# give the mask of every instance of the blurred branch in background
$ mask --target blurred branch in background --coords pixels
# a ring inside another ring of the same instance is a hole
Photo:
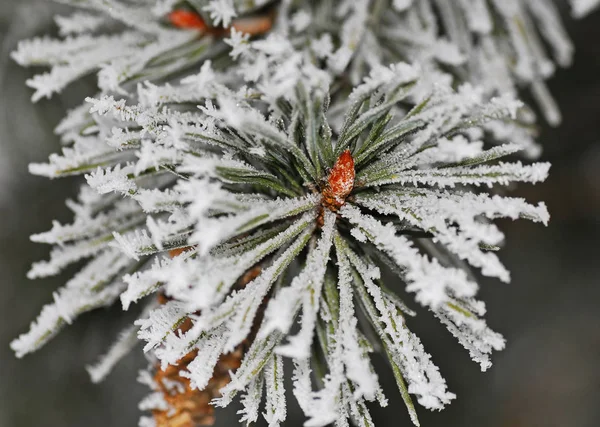
[[[8,346],[9,341],[23,331],[42,305],[52,300],[52,292],[64,281],[64,277],[40,281],[28,281],[25,276],[32,261],[47,257],[48,248],[31,242],[27,238],[30,234],[49,228],[52,218],[66,221],[70,216],[63,200],[76,194],[73,180],[63,180],[61,185],[29,175],[26,168],[29,162],[42,160],[57,149],[58,139],[54,137],[53,128],[64,114],[64,109],[73,105],[74,95],[87,83],[79,83],[61,96],[33,105],[30,100],[32,91],[23,84],[31,72],[16,65],[8,56],[20,39],[45,33],[53,24],[52,17],[57,8],[49,1],[21,2],[0,1],[0,38],[3,42],[0,66],[0,205],[1,224],[0,267],[3,278],[0,306],[3,321],[0,328],[0,426],[134,426],[139,418],[137,406],[143,391],[135,381],[137,370],[145,364],[140,352],[127,359],[105,383],[99,386],[91,384],[84,367],[106,351],[123,324],[131,322],[136,313],[120,314],[120,307],[114,307],[114,316],[105,316],[105,310],[94,313],[67,329],[44,351],[18,361]]]

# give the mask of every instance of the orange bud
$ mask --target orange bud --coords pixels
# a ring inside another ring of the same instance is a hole
[[[191,246],[187,246],[185,247],[184,247],[173,249],[169,251],[169,255],[172,259],[173,258],[192,248]]]
[[[267,33],[272,28],[273,22],[273,18],[270,16],[257,16],[255,17],[250,17],[238,19],[233,21],[232,26],[234,28],[238,31],[244,33],[252,35],[259,35]]]
[[[328,184],[331,195],[337,199],[342,201],[349,195],[353,188],[355,175],[354,161],[349,150],[345,150],[340,156],[331,170],[328,179]]]
[[[329,173],[326,186],[322,191],[323,198],[321,206],[326,207],[335,212],[344,204],[347,197],[351,192],[354,186],[355,171],[354,166],[354,161],[349,150],[345,150],[340,156]],[[322,211],[317,222],[321,225],[322,219]]]
[[[184,29],[194,29],[218,37],[224,37],[229,34],[230,28],[222,28],[212,27],[208,25],[199,14],[185,9],[179,9],[172,12],[168,15],[169,22],[176,27]],[[262,16],[254,16],[241,18],[233,21],[231,27],[235,28],[236,30],[253,36],[265,34],[272,28],[273,22],[273,14]]]
[[[188,29],[195,29],[203,31],[207,29],[207,25],[206,24],[200,15],[191,11],[179,9],[172,12],[168,15],[168,19],[170,23],[179,28]]]

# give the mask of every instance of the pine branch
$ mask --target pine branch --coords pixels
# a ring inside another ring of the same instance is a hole
[[[380,268],[391,267],[399,284],[442,323],[485,371],[491,366],[491,352],[504,349],[504,339],[485,324],[483,303],[475,299],[479,287],[470,267],[507,282],[511,276],[497,253],[504,240],[496,218],[526,219],[546,225],[549,219],[545,205],[500,195],[496,187],[545,181],[550,164],[506,160],[523,154],[529,158],[539,155],[532,110],[516,99],[521,88],[531,91],[547,121],[555,125],[561,116],[544,83],[558,66],[568,66],[574,52],[552,0],[368,1],[311,2],[219,0],[191,1],[63,0],[83,10],[57,18],[61,39],[40,38],[21,42],[12,57],[21,65],[48,68],[27,82],[34,90],[33,101],[51,96],[86,74],[96,73],[98,87],[55,128],[63,147],[45,163],[29,165],[32,173],[50,178],[70,177],[83,183],[78,199],[66,203],[75,215],[71,224],[53,223],[51,230],[31,237],[35,241],[53,245],[49,261],[35,263],[30,278],[54,275],[84,258],[89,262],[57,292],[28,331],[10,344],[19,357],[37,349],[83,312],[121,300],[124,310],[141,303],[147,310],[89,372],[97,382],[141,339],[155,366],[142,378],[154,391],[139,406],[153,414],[141,423],[170,426],[213,422],[212,406],[226,406],[242,394],[241,422],[250,425],[262,414],[271,427],[284,423],[288,397],[284,389],[284,364],[294,366],[293,393],[307,417],[306,426],[374,426],[367,401],[387,405],[370,353],[381,350],[387,359],[412,422],[418,426],[417,404],[431,410],[442,409],[455,398],[420,339],[408,327],[419,318],[397,295],[399,290],[381,279]],[[599,1],[572,1],[575,16],[591,10]]]

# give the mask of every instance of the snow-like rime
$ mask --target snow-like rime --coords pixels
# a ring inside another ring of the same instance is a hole
[[[75,219],[69,224],[54,223],[49,231],[32,236],[33,241],[54,245],[48,260],[33,264],[29,278],[54,276],[73,263],[88,262],[47,304],[29,330],[11,343],[18,357],[36,350],[81,313],[120,300],[125,310],[138,303],[145,307],[142,315],[89,371],[94,381],[101,381],[140,338],[154,369],[164,369],[192,353],[196,357],[179,372],[198,391],[208,386],[222,355],[243,348],[241,363],[212,404],[224,407],[241,394],[241,422],[252,425],[262,413],[269,426],[280,426],[286,418],[285,364],[294,367],[292,392],[307,416],[306,426],[373,426],[366,401],[387,405],[371,360],[376,348],[388,359],[401,396],[415,425],[420,425],[413,399],[426,409],[439,410],[455,399],[421,339],[409,329],[417,314],[400,299],[410,296],[439,320],[485,371],[491,366],[491,352],[505,347],[504,339],[484,323],[485,304],[475,299],[479,287],[471,270],[508,282],[511,275],[497,255],[505,236],[494,222],[496,218],[525,219],[548,224],[546,205],[504,196],[496,187],[545,181],[550,167],[547,163],[526,163],[541,152],[531,131],[537,108],[551,125],[560,122],[560,113],[544,83],[558,66],[568,66],[574,53],[553,0],[339,0],[326,2],[215,0],[180,2],[172,0],[60,0],[82,9],[56,19],[61,39],[43,37],[21,42],[12,57],[21,65],[50,68],[28,80],[35,101],[53,95],[84,75],[97,72],[98,89],[56,127],[63,149],[44,163],[31,163],[30,172],[50,178],[81,176],[82,186],[77,199],[67,201]],[[171,411],[149,372],[140,378],[155,391],[139,405],[142,410]],[[598,6],[599,0],[572,0],[572,15],[581,16]],[[519,88],[529,90],[538,107],[529,108],[517,100]],[[390,268],[401,280],[387,286],[382,280],[382,268]],[[172,17],[175,10],[194,20],[186,26]],[[372,325],[367,332],[358,321],[358,313]],[[139,425],[154,425],[153,418],[143,417]]]

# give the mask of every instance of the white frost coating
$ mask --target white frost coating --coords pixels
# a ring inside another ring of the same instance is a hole
[[[372,280],[379,277],[380,273],[377,267],[367,265],[350,250],[345,250],[350,260],[359,273],[368,292],[372,298],[374,304],[380,315],[379,321],[384,325],[384,329],[387,336],[382,337],[386,342],[391,351],[394,362],[401,366],[403,374],[408,383],[408,392],[417,395],[419,403],[427,408],[440,410],[457,396],[447,391],[445,380],[441,377],[438,367],[434,365],[429,354],[424,349],[418,337],[406,327],[404,319],[398,312],[394,305],[384,298],[380,288]]]
[[[343,386],[343,398],[347,404],[351,417],[358,427],[374,427],[374,422],[369,411],[367,406],[363,399],[354,400],[350,398],[351,393],[347,384]],[[349,423],[347,423],[342,418],[342,422],[339,427],[349,427]]]
[[[162,86],[158,86],[150,82],[146,81],[138,85],[137,89],[140,105],[147,107],[162,105],[167,103],[186,102],[200,102],[203,98],[207,98],[211,96],[213,92],[215,84],[218,80],[219,76],[215,73],[211,66],[211,61],[207,60],[203,64],[198,74],[188,76],[181,80],[178,85],[172,85],[168,83]]]
[[[274,355],[270,360],[266,367],[264,375],[265,379],[266,397],[266,405],[264,417],[267,422],[269,427],[279,427],[286,419],[287,414],[284,381],[284,369],[282,356]]]
[[[345,381],[344,372],[344,366],[341,358],[342,344],[339,339],[339,333],[334,339],[334,336],[329,343],[326,356],[329,373],[323,380],[323,387],[316,391],[312,391],[307,386],[308,395],[303,397],[304,402],[302,407],[308,418],[304,425],[306,427],[323,427],[332,423],[339,419],[346,418],[344,409],[340,401],[339,395]]]
[[[384,214],[391,214],[423,230],[430,230],[436,240],[474,266],[482,269],[482,273],[487,276],[497,277],[504,281],[509,282],[509,273],[494,253],[481,251],[480,243],[492,246],[500,244],[505,236],[492,224],[483,222],[477,218],[483,216],[490,219],[505,217],[516,219],[523,217],[546,224],[549,219],[548,211],[543,203],[536,207],[527,203],[522,199],[514,199],[484,194],[462,193],[453,194],[445,192],[436,193],[423,190],[418,190],[413,192],[409,191],[404,194],[396,192],[383,192],[375,196],[357,197],[357,203]]]
[[[66,36],[70,34],[79,34],[96,31],[102,25],[106,22],[106,18],[102,17],[102,16],[79,12],[76,12],[69,16],[63,16],[57,15],[54,19],[59,29],[60,36]]]
[[[380,66],[373,68],[367,76],[363,79],[363,83],[354,88],[348,100],[348,104],[352,104],[364,96],[385,85],[395,86],[412,82],[418,80],[420,70],[418,65],[413,65],[403,62],[399,62],[388,67]]]
[[[132,259],[139,260],[140,258],[140,253],[143,249],[153,245],[152,240],[145,229],[138,229],[124,235],[117,232],[113,232],[114,241],[111,246],[118,248],[123,254]]]
[[[247,284],[245,288],[232,294],[221,304],[212,309],[202,310],[201,315],[191,315],[195,320],[191,329],[179,337],[170,333],[188,313],[193,313],[196,309],[190,309],[188,304],[177,301],[165,305],[151,313],[149,319],[141,321],[143,331],[140,331],[140,337],[148,341],[147,349],[156,348],[159,344],[164,342],[164,346],[156,349],[155,354],[164,363],[172,364],[189,352],[194,344],[194,340],[198,338],[204,333],[222,325],[226,328],[222,334],[228,339],[222,352],[226,353],[233,350],[249,333],[255,316],[265,296],[276,279],[306,244],[311,230],[303,232],[291,246],[276,259],[270,267],[266,269],[253,281]],[[158,330],[153,327],[159,322]]]
[[[131,352],[138,342],[137,335],[137,328],[134,326],[130,326],[121,332],[118,338],[108,351],[96,364],[86,367],[93,383],[98,383],[105,379],[107,375],[111,372],[115,365],[124,357]]]
[[[340,253],[338,248],[338,287],[340,304],[339,309],[339,317],[335,339],[342,348],[341,359],[346,368],[346,377],[356,385],[353,395],[354,399],[364,398],[370,401],[374,400],[380,388],[377,376],[374,372],[368,357],[366,349],[361,348],[357,331],[357,319],[354,310],[354,303],[352,291],[352,278],[348,261],[344,255]]]
[[[152,8],[152,13],[157,17],[162,17],[171,11],[175,5],[180,1],[178,0],[156,0],[155,4]]]
[[[295,32],[301,32],[305,30],[310,25],[311,21],[311,17],[309,13],[305,10],[301,10],[293,14],[290,21],[292,27]]]
[[[465,271],[452,268],[445,268],[435,259],[430,260],[415,249],[410,241],[403,236],[396,236],[394,227],[390,224],[384,225],[370,215],[361,213],[359,209],[346,204],[340,211],[341,215],[357,227],[381,250],[388,254],[399,267],[406,269],[405,278],[407,282],[407,291],[416,293],[416,300],[426,306],[435,308],[448,300],[448,290],[457,295],[468,297],[473,296],[477,289],[477,285],[467,279]]]
[[[131,5],[121,1],[111,0],[77,0],[76,5],[83,8],[101,12],[116,20],[120,21],[127,26],[142,32],[153,33],[159,33],[161,30],[160,24],[155,21],[148,7]]]
[[[398,11],[404,11],[411,7],[413,0],[393,0],[392,6]]]
[[[385,178],[370,181],[367,186],[372,186],[395,183],[416,185],[421,184],[442,187],[448,187],[452,188],[460,184],[468,184],[478,186],[484,185],[491,188],[494,184],[507,185],[513,182],[521,182],[538,183],[547,179],[550,163],[538,163],[531,165],[524,165],[520,162],[510,163],[501,162],[497,165],[469,167],[462,166],[439,169],[409,170],[400,171]]]
[[[166,401],[162,392],[154,392],[147,396],[139,403],[138,408],[141,410],[154,410],[165,411],[169,409],[169,405]],[[148,423],[144,422],[144,425],[148,425]]]
[[[211,18],[214,26],[218,26],[221,24],[224,28],[229,27],[233,18],[237,16],[232,0],[210,0],[208,4],[202,10],[209,12]]]
[[[169,258],[155,258],[153,265],[148,269],[142,271],[138,271],[132,274],[128,274],[123,277],[123,281],[128,285],[126,290],[122,293],[120,297],[122,304],[124,310],[128,310],[131,304],[136,302],[140,299],[155,291],[165,282],[170,278],[168,267],[173,261]]]
[[[195,39],[195,34],[188,32],[160,30],[155,41],[135,50],[126,55],[120,55],[102,67],[98,75],[98,85],[101,90],[105,92],[114,91],[123,94],[128,93],[120,86],[125,82],[144,70],[149,61],[182,45]],[[182,59],[181,63],[186,63]],[[149,74],[148,78],[153,77]]]
[[[157,427],[155,418],[154,417],[142,416],[139,421],[138,426],[139,427]]]
[[[196,179],[177,183],[175,189],[178,193],[180,202],[190,203],[187,209],[190,216],[197,219],[204,218],[208,210],[220,200],[227,202],[231,201],[232,197],[227,192],[223,191],[219,183],[211,182],[207,179]]]
[[[198,341],[196,346],[198,353],[194,360],[187,365],[187,370],[180,373],[181,376],[189,379],[191,387],[202,391],[208,384],[213,375],[214,369],[223,350],[227,337],[224,328],[219,328],[216,330],[212,331]]]
[[[340,74],[346,69],[354,54],[360,45],[361,39],[366,32],[366,24],[368,17],[369,0],[355,0],[347,3],[347,13],[342,12],[344,8],[340,8],[340,14],[344,18],[341,30],[340,45],[338,49],[332,53],[327,64],[335,74]]]
[[[236,215],[230,215],[223,218],[206,218],[203,210],[198,208],[199,214],[196,214],[196,207],[191,208],[195,210],[190,213],[191,217],[196,220],[196,230],[190,238],[190,242],[199,244],[201,255],[207,254],[209,250],[219,243],[242,232],[249,231],[263,224],[297,214],[311,209],[316,206],[318,199],[314,194],[306,197],[274,200],[266,202]],[[212,193],[197,193],[204,198],[210,197],[214,200],[218,198],[218,194]],[[188,199],[194,204],[194,198]],[[189,193],[184,196],[186,201]],[[206,206],[210,206],[211,200]]]
[[[458,0],[450,2],[437,0],[434,9],[429,1],[415,2],[400,13],[388,13],[378,34],[381,39],[374,43],[377,47],[384,42],[392,42],[407,60],[420,63],[425,68],[437,73],[444,59],[435,53],[440,41],[446,38],[470,57],[469,61],[463,64],[462,75],[458,80],[483,85],[486,96],[509,92],[515,94],[518,86],[528,87],[541,84],[554,72],[555,65],[566,66],[572,58],[572,44],[564,29],[552,0],[497,0],[490,2],[483,0]],[[554,124],[561,118],[551,107],[553,102],[549,96],[536,99],[548,121]],[[383,63],[388,58],[371,48],[357,55],[356,61],[375,56]],[[576,6],[577,0],[573,0],[574,14],[582,13],[594,4],[598,4],[597,0],[581,1],[581,10]],[[545,41],[553,52],[553,59],[549,58]],[[365,45],[368,40],[365,35],[361,41]]]
[[[488,122],[483,125],[482,128],[493,136],[493,138],[499,141],[519,141],[518,144],[523,153],[524,157],[531,160],[539,158],[542,151],[541,145],[534,140],[531,134],[528,133],[527,130],[515,124],[496,122]],[[499,147],[505,147],[513,144],[504,144]]]
[[[181,194],[173,189],[167,189],[163,191],[156,189],[139,189],[133,197],[139,204],[143,211],[147,213],[165,211],[169,212],[182,206],[180,200]]]
[[[282,334],[276,332],[267,336],[267,338],[263,339],[258,338],[254,340],[242,362],[241,366],[231,375],[231,381],[227,385],[220,389],[221,397],[213,400],[213,405],[221,407],[225,407],[231,403],[236,393],[247,388],[257,376],[262,374],[264,368],[268,362],[273,356],[273,351],[275,347],[282,339]]]
[[[440,63],[449,65],[458,66],[464,63],[467,59],[465,55],[461,53],[458,47],[454,44],[445,39],[439,39],[434,45],[432,50],[435,57]]]
[[[248,47],[237,50],[234,54],[238,55],[239,69],[235,71],[247,82],[253,82],[261,89],[263,99],[273,101],[280,97],[289,98],[294,98],[295,88],[300,81],[306,85],[307,89],[314,88],[326,90],[331,82],[331,76],[325,71],[319,68],[302,52],[295,49],[289,39],[277,32],[272,31],[264,38],[260,38],[248,42]],[[245,43],[236,36],[235,42],[237,47],[241,47],[240,43]],[[249,125],[261,125],[260,121],[255,122],[249,121]]]
[[[61,140],[63,141],[68,140],[70,135],[73,133],[77,134],[79,130],[86,125],[90,125],[91,118],[89,114],[89,108],[88,104],[84,102],[84,103],[68,111],[66,115],[59,123],[54,130],[57,135],[61,135]]]
[[[16,353],[19,358],[39,348],[54,336],[65,324],[70,323],[80,314],[95,308],[111,304],[122,291],[124,286],[119,282],[113,282],[118,274],[129,265],[129,261],[120,256],[116,251],[108,249],[89,263],[60,289],[54,295],[54,303],[44,306],[36,321],[32,322],[29,331],[11,342],[11,347]]]
[[[505,341],[502,335],[489,329],[485,321],[476,315],[484,313],[475,313],[467,308],[461,307],[461,303],[455,301],[440,308],[435,314],[447,328],[469,352],[470,356],[475,362],[479,363],[482,371],[485,371],[491,367],[490,355],[493,350],[498,351],[504,349]]]
[[[459,3],[463,10],[466,16],[468,25],[471,31],[482,34],[489,34],[492,30],[492,22],[489,9],[488,8],[486,0],[459,0]]]
[[[215,305],[222,301],[229,292],[234,284],[242,275],[260,262],[264,257],[277,250],[312,224],[316,217],[316,213],[308,212],[274,237],[241,254],[235,252],[228,256],[208,255],[202,258],[188,261],[186,266],[178,265],[178,268],[168,269],[166,280],[168,293],[183,301],[187,301],[191,307],[202,309]],[[195,286],[189,289],[189,283],[201,283],[201,286]],[[183,282],[185,286],[180,289],[175,285]]]
[[[233,59],[237,59],[241,55],[247,52],[249,48],[249,42],[250,35],[241,32],[232,27],[231,30],[230,37],[224,39],[224,42],[231,46],[231,50],[229,54]]]
[[[106,144],[96,136],[81,136],[77,135],[70,138],[71,146],[62,148],[62,155],[56,154],[50,154],[48,164],[30,164],[29,169],[30,173],[37,175],[45,176],[49,178],[55,178],[60,176],[75,175],[88,171],[93,170],[89,165],[98,164],[110,165],[127,158],[127,154],[116,153],[113,148]]]
[[[113,230],[122,227],[126,228],[131,225],[143,222],[144,217],[140,215],[139,208],[135,202],[126,198],[114,204],[114,208],[109,211],[101,213],[93,217],[86,213],[76,214],[73,223],[62,225],[57,221],[53,221],[51,230],[30,236],[32,241],[41,243],[54,244],[61,246],[67,243],[92,237],[106,235],[107,230]]]
[[[310,373],[311,375],[310,362],[308,359],[294,360],[294,371],[292,379],[293,381],[293,393],[299,405],[303,412],[309,411],[311,402],[311,384]]]
[[[527,0],[527,5],[533,14],[544,37],[552,47],[555,59],[558,64],[563,67],[567,67],[571,65],[574,49],[572,42],[569,39],[565,29],[562,24],[560,15],[555,4],[549,0]]]
[[[76,60],[74,54],[91,50],[97,54],[101,49],[105,50],[108,44],[120,43],[122,49],[143,41],[145,39],[134,33],[127,32],[114,36],[101,36],[95,37],[88,35],[84,35],[68,37],[63,40],[52,39],[48,37],[40,38],[36,38],[19,42],[17,49],[10,55],[14,60],[21,65],[25,66],[36,65],[56,65]],[[113,49],[113,54],[120,51]]]
[[[88,96],[85,100],[88,104],[92,104],[89,108],[90,113],[96,113],[100,116],[104,116],[110,114],[114,118],[124,122],[129,121],[142,123],[140,119],[144,116],[148,118],[145,122],[149,122],[155,117],[145,114],[144,109],[138,106],[126,106],[126,99],[121,99],[115,100],[113,96],[107,96],[105,95],[97,99]]]
[[[183,156],[180,150],[179,150],[174,147],[167,147],[157,144],[155,141],[143,139],[139,150],[135,153],[138,158],[134,171],[135,176],[139,176],[143,172],[152,169],[159,171],[160,166],[164,164],[180,164]]]
[[[483,154],[483,141],[470,141],[461,134],[450,139],[446,138],[439,138],[435,146],[414,155],[410,158],[410,163],[422,166],[432,165],[438,162],[445,162],[450,163],[459,162]],[[514,152],[520,149],[518,146],[514,145]]]
[[[127,166],[123,167],[120,165],[116,165],[113,169],[109,168],[103,169],[99,167],[92,173],[85,175],[86,180],[90,186],[101,194],[105,194],[113,192],[119,192],[123,194],[129,194],[134,193],[137,188],[136,184],[127,176],[133,172],[133,166]]]
[[[247,391],[241,399],[242,408],[237,413],[242,416],[239,420],[240,423],[245,423],[248,427],[258,420],[260,405],[262,400],[264,380],[264,375],[261,373],[255,376],[247,387]]]
[[[85,240],[81,240],[74,243],[53,247],[50,254],[50,259],[47,261],[40,261],[33,264],[26,276],[31,279],[52,276],[57,274],[65,267],[80,260],[93,256],[102,252],[109,244],[110,235],[106,236],[95,237]]]
[[[254,280],[247,285],[243,290],[234,295],[231,299],[235,301],[239,301],[237,311],[230,324],[230,336],[225,350],[230,351],[242,341],[247,336],[251,329],[253,320],[264,298],[277,278],[282,273],[283,267],[288,265],[292,260],[304,247],[312,229],[309,229],[302,233],[290,247]],[[258,338],[265,338],[266,334],[261,332],[265,328],[264,324],[260,329],[258,334]]]
[[[193,222],[188,217],[183,210],[176,210],[164,221],[160,219],[157,220],[150,216],[146,217],[146,227],[151,236],[152,245],[146,245],[136,252],[140,255],[148,255],[168,249],[173,249],[176,247],[187,247],[186,237],[190,234],[189,229],[193,226]]]
[[[113,288],[105,288],[105,290],[95,293],[83,292],[79,290],[74,290],[63,288],[63,290],[53,294],[54,298],[54,303],[44,306],[36,321],[32,323],[29,332],[21,335],[16,339],[11,342],[11,347],[19,357],[36,350],[57,333],[59,329],[67,323],[71,323],[78,314],[84,311],[97,307],[110,304],[118,292]]]
[[[357,319],[354,311],[354,307],[352,289],[352,280],[349,263],[344,256],[338,256],[339,275],[338,282],[340,305],[339,309],[340,315],[337,328],[341,333],[339,339],[343,349],[341,357],[346,368],[346,375],[356,386],[353,396],[355,399],[362,397],[369,401],[374,400],[376,394],[380,388],[377,375],[374,372],[365,350],[360,347],[357,331]]]
[[[202,110],[208,115],[221,120],[227,124],[235,128],[242,129],[248,127],[247,131],[254,131],[261,135],[268,136],[270,139],[279,143],[286,144],[288,139],[287,135],[267,120],[261,112],[255,109],[243,108],[237,99],[228,97],[223,97],[220,101],[219,106],[219,110],[214,109],[209,105]]]
[[[66,265],[91,256],[92,260],[47,306],[29,332],[12,343],[19,356],[36,349],[83,311],[121,299],[124,309],[159,290],[169,301],[136,321],[150,359],[165,368],[191,352],[198,354],[183,373],[197,389],[208,385],[219,356],[252,339],[240,365],[213,404],[226,407],[237,393],[244,393],[242,422],[255,423],[261,411],[270,426],[280,426],[286,418],[282,355],[291,356],[295,365],[294,393],[308,418],[306,426],[374,426],[366,402],[386,403],[369,357],[371,336],[356,319],[366,319],[380,338],[413,422],[419,424],[408,390],[427,408],[438,410],[454,398],[420,342],[408,328],[403,316],[413,312],[380,284],[380,270],[370,259],[391,266],[422,305],[428,306],[484,370],[490,366],[490,352],[503,348],[503,339],[483,323],[483,304],[471,299],[477,288],[467,269],[469,264],[505,281],[510,277],[494,253],[504,236],[492,221],[497,217],[522,218],[547,223],[546,206],[484,194],[477,186],[540,181],[546,177],[548,164],[496,163],[500,158],[524,148],[531,157],[540,152],[533,139],[534,118],[514,96],[520,86],[531,90],[551,123],[561,117],[543,82],[556,68],[568,64],[573,52],[551,0],[422,0],[314,2],[309,8],[291,0],[276,2],[277,14],[255,14],[266,1],[211,0],[191,5],[223,27],[265,26],[245,35],[234,27],[226,40],[220,30],[206,32],[180,29],[165,16],[179,3],[172,0],[77,0],[77,4],[92,13],[57,19],[63,33],[74,34],[61,40],[39,39],[21,44],[13,56],[24,65],[49,66],[49,72],[30,81],[38,97],[52,94],[83,74],[98,72],[100,92],[76,109],[56,128],[64,148],[44,164],[33,164],[30,171],[50,177],[88,174],[79,198],[67,204],[76,217],[71,224],[54,223],[52,229],[31,239],[55,245],[49,261],[34,264],[30,278],[58,273]],[[332,176],[331,167],[345,147],[351,149],[357,174],[352,192],[335,214],[322,195]],[[133,327],[90,373],[99,380],[132,343]],[[311,389],[310,356],[319,346],[327,373],[315,372],[321,388]],[[141,408],[170,410],[158,392],[144,401]],[[110,20],[122,21],[129,30],[105,36],[104,30],[119,31]],[[165,381],[168,390],[182,390],[180,381]],[[299,333],[288,336],[297,319]],[[221,62],[228,53],[235,66]],[[329,254],[334,243],[337,264]],[[208,57],[220,62],[214,70]]]
[[[338,250],[338,264],[340,268],[338,285],[339,291],[339,319],[332,315],[326,305],[321,305],[321,318],[327,322],[331,322],[334,332],[328,332],[325,338],[326,343],[324,348],[329,374],[323,378],[323,387],[316,391],[311,391],[310,382],[307,378],[308,371],[296,357],[296,378],[294,393],[305,413],[309,418],[304,426],[313,427],[322,427],[334,422],[338,425],[348,426],[349,408],[352,413],[352,406],[363,403],[363,397],[372,401],[380,391],[378,383],[364,349],[360,348],[356,331],[356,319],[353,310],[350,269],[348,262]],[[354,393],[350,393],[349,381],[353,382]],[[361,425],[362,417],[355,417],[355,421]]]
[[[113,36],[95,36],[83,35],[59,41],[48,39],[37,39],[21,42],[17,50],[11,56],[22,65],[46,65],[52,67],[50,71],[42,74],[37,74],[26,82],[28,86],[36,90],[31,99],[35,102],[44,97],[48,97],[63,90],[69,84],[93,71],[97,70],[104,64],[116,58],[134,54],[139,44],[146,39],[140,34],[128,32]]]
[[[289,343],[277,348],[277,353],[298,359],[309,357],[320,301],[320,297],[326,268],[332,243],[336,215],[328,211],[325,214],[325,220],[321,236],[315,249],[310,252],[306,265],[300,274],[295,277],[289,287],[283,288],[269,303],[265,312],[265,323],[259,332],[259,337],[263,337],[275,330],[287,333],[291,326],[295,316],[302,304],[303,312],[300,332],[296,335],[289,338]]]
[[[591,12],[600,6],[600,0],[570,0],[571,5],[572,9],[572,15],[577,18],[583,17]]]
[[[150,350],[160,346],[166,336],[172,333],[189,313],[185,309],[185,305],[176,301],[170,301],[153,310],[146,316],[135,321],[135,325],[139,326],[138,338],[148,342],[144,347],[144,353]]]

